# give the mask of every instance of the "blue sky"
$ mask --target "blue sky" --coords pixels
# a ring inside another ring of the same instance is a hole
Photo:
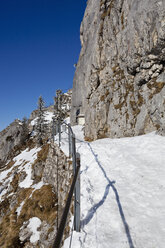
[[[0,0],[0,131],[17,118],[21,119],[25,116],[29,117],[32,110],[36,109],[38,97],[42,95],[47,105],[53,103],[53,99],[56,89],[61,89],[64,91],[71,88],[75,69],[73,66],[78,60],[80,49],[80,40],[79,36],[80,24],[82,20],[86,6],[86,0],[24,0]]]

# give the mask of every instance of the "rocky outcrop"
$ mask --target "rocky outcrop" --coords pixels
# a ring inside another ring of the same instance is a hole
[[[0,133],[0,167],[3,166],[4,162],[7,160],[9,155],[14,147],[18,145],[23,141],[25,137],[24,136],[24,132],[22,124],[23,123],[19,120],[15,120],[15,121],[11,123],[8,127],[1,132]]]
[[[44,183],[47,184],[51,184],[54,190],[54,191],[58,197],[58,203],[59,207],[58,211],[58,218],[60,219],[65,205],[66,197],[68,193],[71,183],[73,169],[72,168],[72,161],[68,158],[66,156],[62,151],[57,144],[53,143],[49,144],[51,145],[45,145],[46,149],[44,148],[45,152],[48,148],[48,154],[45,161],[39,159],[35,164],[33,168],[33,173],[32,177],[34,178],[34,182],[37,183],[38,177],[40,181],[42,177]]]
[[[41,147],[36,147],[36,143],[32,142],[29,147],[28,143],[21,152],[19,155],[12,157],[10,161],[6,164],[6,167],[0,170],[0,247],[22,247],[26,248],[39,247],[47,248],[52,247],[61,217],[69,190],[72,179],[72,163],[65,155],[55,143],[49,143],[45,144]],[[69,234],[69,225],[67,225],[65,230],[64,237],[65,239]]]
[[[157,129],[160,134],[165,134],[165,35],[165,2],[161,0],[88,0],[83,22],[81,23],[80,36],[82,47],[74,78],[72,98],[72,107],[71,118],[72,124],[76,124],[76,113],[85,113],[85,133],[86,139],[95,139],[105,137],[118,137],[140,135]]]

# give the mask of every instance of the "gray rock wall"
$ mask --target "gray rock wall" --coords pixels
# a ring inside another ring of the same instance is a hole
[[[44,183],[46,183],[51,184],[54,188],[54,190],[57,195],[57,190],[59,191],[58,194],[59,214],[59,219],[61,219],[61,218],[69,190],[71,185],[73,173],[72,163],[70,159],[64,154],[57,144],[55,144],[51,143],[49,150],[48,156],[46,162],[44,166],[43,172],[42,174]],[[57,176],[57,171],[58,173],[58,179]],[[58,183],[58,188],[57,186]]]
[[[105,137],[118,137],[140,135],[158,129],[160,134],[165,134],[165,48],[165,0],[88,0],[87,6],[81,26],[80,31],[80,36],[82,47],[73,83],[72,106],[71,120],[72,124],[76,124],[76,114],[77,110],[85,114],[85,133],[86,139],[95,139]]]
[[[13,121],[8,127],[1,132],[0,133],[0,166],[3,165],[3,161],[4,162],[8,159],[8,155],[10,154],[12,150],[15,146],[20,144],[24,136],[22,125],[21,121],[17,120]]]

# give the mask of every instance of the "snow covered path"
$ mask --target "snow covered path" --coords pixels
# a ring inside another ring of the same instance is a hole
[[[77,150],[81,155],[81,233],[73,232],[72,245],[73,248],[149,248],[165,248],[165,242],[165,174],[165,138],[157,135],[153,133],[146,135],[131,138],[113,139],[105,139],[99,140],[89,143],[83,141],[82,133],[79,126],[72,128],[77,138]],[[70,237],[64,242],[64,248],[69,248]],[[63,146],[66,148],[66,144]]]

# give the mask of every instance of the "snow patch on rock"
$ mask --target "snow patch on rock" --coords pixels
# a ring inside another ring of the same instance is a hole
[[[39,240],[40,236],[40,232],[38,231],[38,227],[39,228],[41,224],[41,220],[39,218],[35,217],[29,219],[29,223],[27,227],[28,228],[31,230],[32,234],[30,238],[30,242],[33,243],[35,243]]]

